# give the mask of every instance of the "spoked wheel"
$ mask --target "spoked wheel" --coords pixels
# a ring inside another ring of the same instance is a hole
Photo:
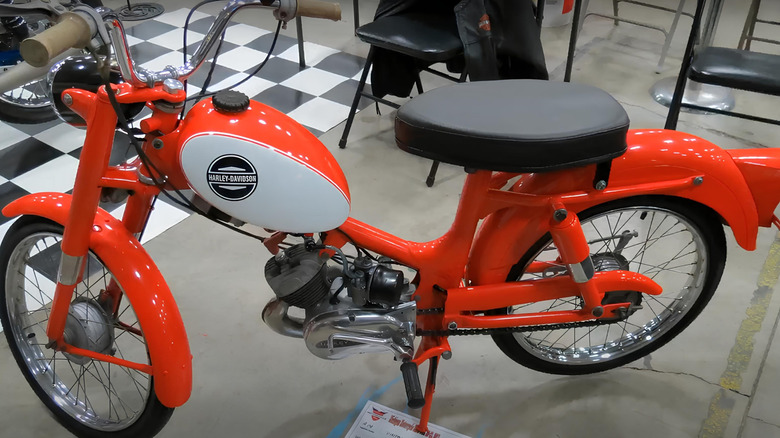
[[[62,227],[39,218],[23,217],[8,232],[0,249],[0,319],[10,348],[21,370],[37,395],[63,425],[78,436],[91,437],[127,437],[152,436],[160,430],[171,416],[173,409],[163,406],[155,396],[153,378],[144,372],[48,348],[47,327],[61,254]],[[111,273],[94,254],[90,253],[85,265],[82,281],[77,285],[67,318],[64,337],[67,344],[133,362],[150,365],[146,341],[135,312]]]
[[[0,120],[16,123],[32,124],[46,122],[57,118],[56,114],[51,105],[51,100],[47,89],[48,85],[44,74],[44,78],[30,78],[31,82],[21,87],[0,94]],[[49,19],[43,16],[39,17],[29,16],[25,19],[31,35],[39,33],[49,27]],[[0,68],[0,73],[15,68],[12,66]]]
[[[627,270],[641,273],[651,278],[664,289],[660,296],[645,295],[635,291],[613,291],[606,294],[602,304],[632,303],[628,315],[616,316],[613,323],[596,326],[495,335],[494,340],[504,353],[520,364],[539,371],[556,374],[584,374],[602,371],[622,365],[646,355],[668,342],[692,322],[711,298],[720,280],[726,255],[725,238],[719,218],[705,208],[682,201],[657,197],[642,197],[616,201],[592,208],[578,215],[590,247],[596,271]],[[510,272],[508,281],[532,280],[567,274],[566,269],[559,261],[558,252],[548,235],[537,242]],[[523,313],[581,309],[583,304],[579,296],[495,310],[491,314]]]

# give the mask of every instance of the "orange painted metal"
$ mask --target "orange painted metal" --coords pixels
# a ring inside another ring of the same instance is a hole
[[[780,202],[780,149],[767,148],[759,149],[736,149],[727,151],[732,158],[744,177],[749,188],[758,211],[759,225],[763,227],[770,226],[776,208]]]
[[[65,344],[61,347],[60,351],[71,354],[82,356],[101,361],[140,371],[147,374],[153,374],[153,368],[149,365],[128,361],[117,357],[99,353]]]
[[[503,308],[536,302],[554,300],[578,295],[578,286],[569,275],[560,275],[555,277],[542,279],[474,286],[448,290],[445,310],[445,314],[450,315],[464,312],[489,310]],[[639,273],[628,271],[604,271],[595,273],[592,282],[603,292],[622,290],[632,290],[651,295],[659,295],[662,291],[658,284],[649,278]]]
[[[162,403],[170,407],[180,406],[189,398],[192,386],[192,376],[191,355],[185,328],[175,301],[164,279],[155,264],[137,240],[125,228],[121,222],[100,208],[96,213],[89,237],[89,247],[102,261],[122,286],[125,295],[130,301],[145,335],[152,363],[156,392]],[[22,215],[33,215],[46,218],[61,224],[65,224],[72,205],[70,195],[59,193],[38,193],[15,200],[3,209],[3,214],[10,217]]]
[[[590,256],[590,248],[582,231],[579,220],[575,214],[568,214],[565,218],[560,221],[553,218],[550,219],[550,232],[553,240],[564,264],[575,264],[583,262],[586,258]],[[565,210],[563,204],[557,203],[555,210]]]
[[[755,249],[758,223],[758,215],[751,191],[737,165],[728,153],[707,141],[685,133],[663,130],[628,131],[628,149],[624,155],[613,160],[608,188],[599,192],[591,187],[596,166],[589,166],[554,172],[522,175],[509,192],[489,192],[485,214],[492,213],[482,222],[470,254],[466,278],[472,285],[491,284],[505,281],[511,268],[531,246],[548,232],[546,203],[554,197],[564,203],[570,212],[578,213],[588,208],[613,200],[635,196],[662,196],[683,198],[707,206],[719,214],[730,227],[738,243],[747,250]],[[702,177],[700,185],[696,183],[698,177]]]
[[[86,139],[82,150],[74,185],[72,205],[65,227],[61,248],[63,255],[74,257],[83,257],[87,254],[93,218],[97,209],[101,190],[99,183],[108,165],[111,149],[105,145],[112,145],[117,118],[105,93],[96,94],[80,90],[68,90],[73,102],[69,107],[86,120],[88,126]],[[57,343],[63,343],[63,333],[70,304],[75,286],[57,282],[47,329],[48,339]]]

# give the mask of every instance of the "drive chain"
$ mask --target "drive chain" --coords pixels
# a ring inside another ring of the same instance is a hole
[[[454,336],[487,335],[498,335],[522,332],[547,331],[574,328],[591,327],[615,323],[622,319],[599,319],[589,321],[565,323],[540,325],[499,328],[469,329],[441,330],[417,330],[416,336],[435,336],[439,337]],[[432,314],[441,314],[445,310],[442,308],[432,308],[428,309],[419,309],[417,313],[421,315]]]

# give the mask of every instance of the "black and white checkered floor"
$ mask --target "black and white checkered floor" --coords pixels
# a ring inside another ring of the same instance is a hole
[[[260,72],[236,89],[259,101],[286,113],[318,136],[346,120],[364,63],[362,58],[309,42],[304,42],[306,69],[299,68],[298,40],[281,34],[271,58]],[[67,192],[72,187],[85,132],[59,121],[35,125],[19,125],[0,122],[0,208],[25,194],[46,191]],[[128,39],[137,63],[146,69],[159,70],[168,65],[181,65],[183,61],[182,48],[183,26],[190,9],[178,9],[128,29]],[[228,28],[212,78],[210,91],[227,88],[245,78],[266,56],[275,33],[271,31],[235,22]],[[165,202],[161,197],[157,204],[144,237],[146,242],[187,217],[189,213]],[[188,54],[192,53],[204,36],[213,20],[212,16],[197,11],[192,18],[188,34]],[[133,155],[126,139],[117,138],[111,163],[116,164]],[[206,64],[190,79],[188,93],[197,93],[203,85],[210,64]],[[0,214],[0,240],[13,222]],[[114,215],[121,215],[122,206],[103,205]]]

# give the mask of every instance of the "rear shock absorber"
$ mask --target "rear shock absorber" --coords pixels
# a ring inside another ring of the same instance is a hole
[[[29,37],[29,29],[26,22],[23,17],[19,16],[14,17],[4,17],[0,18],[0,22],[5,28],[16,36],[20,41],[25,39]],[[0,4],[13,4],[13,0],[0,0]]]

